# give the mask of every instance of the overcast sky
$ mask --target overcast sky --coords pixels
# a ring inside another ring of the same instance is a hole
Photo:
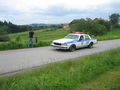
[[[53,23],[57,24],[59,23],[70,22],[74,19],[86,18],[88,17],[94,19],[92,18],[100,17],[105,19],[109,19],[109,15],[110,15],[113,13],[119,13],[120,15],[120,0],[0,0],[0,20],[2,21],[7,20],[5,21],[10,21],[15,24],[23,24],[40,23]]]

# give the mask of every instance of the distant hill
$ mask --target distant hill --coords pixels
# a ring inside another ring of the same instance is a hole
[[[61,25],[59,24],[50,24],[38,23],[32,23],[34,24],[30,24],[30,26],[47,26],[47,27],[55,25],[56,26],[57,25]]]
[[[28,25],[33,28],[31,29],[37,30],[49,28],[53,28],[56,29],[62,28],[62,24],[50,24],[38,23],[35,23]]]

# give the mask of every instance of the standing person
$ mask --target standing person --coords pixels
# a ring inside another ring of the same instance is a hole
[[[29,33],[28,46],[29,48],[31,44],[33,48],[34,46],[34,39],[33,41],[34,33],[32,29]]]

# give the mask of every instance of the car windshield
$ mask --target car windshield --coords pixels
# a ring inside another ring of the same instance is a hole
[[[78,40],[78,35],[68,35],[64,37],[67,39],[73,39]]]

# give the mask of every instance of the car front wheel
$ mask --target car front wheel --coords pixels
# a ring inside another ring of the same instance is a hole
[[[72,52],[76,50],[76,46],[75,45],[71,45],[69,49],[70,52]]]
[[[92,48],[93,46],[93,42],[91,42],[88,46],[88,48]]]

